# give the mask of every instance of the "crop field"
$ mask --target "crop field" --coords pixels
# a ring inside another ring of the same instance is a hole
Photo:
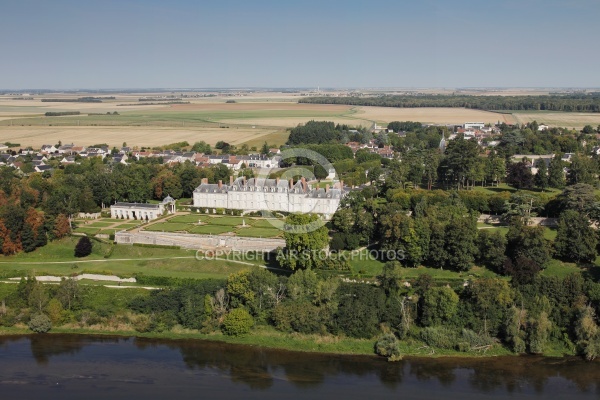
[[[512,114],[518,124],[524,124],[528,122],[536,121],[540,124],[559,127],[572,128],[580,130],[586,125],[590,125],[595,128],[600,125],[600,113],[578,113],[556,112],[548,112],[542,111],[534,112],[516,111]]]
[[[515,122],[510,115],[478,110],[462,108],[405,108],[383,107],[356,107],[357,111],[354,117],[369,120],[374,120],[380,123],[385,123],[393,121],[412,121],[435,124],[463,124],[470,121],[489,123],[505,122],[510,124]]]
[[[462,124],[467,121],[519,123],[524,123],[536,120],[549,125],[580,129],[585,125],[589,124],[595,127],[600,125],[600,114],[587,113],[533,112],[510,111],[499,113],[460,108],[401,108],[297,103],[298,96],[257,93],[237,99],[235,103],[225,103],[230,98],[218,97],[190,99],[190,104],[172,104],[144,105],[138,101],[139,94],[116,95],[116,100],[108,100],[101,103],[68,103],[42,102],[38,99],[32,100],[14,100],[0,96],[0,142],[11,142],[26,146],[39,147],[44,144],[61,142],[87,145],[104,142],[112,146],[120,146],[124,141],[130,146],[154,147],[171,143],[187,141],[191,144],[202,140],[212,145],[221,140],[237,145],[246,144],[251,147],[259,147],[265,142],[275,146],[286,143],[288,135],[287,129],[312,120],[328,120],[336,123],[368,127],[375,123],[383,126],[394,120],[439,124]],[[79,111],[82,115],[45,117],[44,112]],[[70,97],[58,94],[50,97]]]

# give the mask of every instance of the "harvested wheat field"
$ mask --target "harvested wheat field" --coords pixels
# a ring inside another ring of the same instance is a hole
[[[411,121],[434,124],[463,124],[466,122],[478,122],[491,123],[504,122],[511,124],[515,122],[510,114],[503,114],[485,111],[462,108],[405,108],[383,107],[357,107],[357,112],[352,116],[360,119],[371,120],[381,123],[387,123],[393,121]]]
[[[522,112],[514,112],[513,115],[517,122],[521,124],[525,124],[529,122],[536,121],[540,124],[545,124],[554,127],[559,127],[581,129],[586,125],[590,125],[595,128],[600,125],[600,113],[551,112],[545,112],[541,111],[537,112]]]
[[[8,142],[19,143],[22,147],[31,146],[39,149],[43,144],[67,143],[73,143],[83,145],[90,145],[104,142],[110,146],[121,146],[124,141],[130,146],[142,146],[151,147],[164,145],[177,142],[186,141],[192,144],[198,141],[204,141],[213,145],[218,141],[223,140],[233,144],[240,144],[252,140],[259,140],[263,137],[271,137],[279,131],[274,128],[269,129],[259,128],[231,128],[227,129],[217,128],[192,128],[188,129],[155,127],[96,127],[92,126],[68,127],[55,127],[41,126],[37,127],[1,127],[0,132],[0,143]]]
[[[288,111],[297,111],[304,112],[309,111],[328,112],[338,114],[349,113],[353,106],[345,105],[313,104],[286,102],[246,102],[226,103],[223,101],[218,103],[203,103],[177,104],[169,106],[170,109],[177,112],[186,111],[216,111],[220,112],[227,111],[233,112],[256,111],[279,111],[283,110]]]

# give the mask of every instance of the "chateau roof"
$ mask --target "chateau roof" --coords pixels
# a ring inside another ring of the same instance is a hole
[[[141,203],[118,202],[112,205],[110,207],[127,208],[131,209],[134,208],[155,209],[159,209],[159,204]]]

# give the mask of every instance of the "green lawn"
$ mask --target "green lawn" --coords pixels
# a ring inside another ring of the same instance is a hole
[[[190,233],[199,234],[211,234],[216,235],[235,231],[231,226],[217,225],[210,225],[202,225],[191,228]],[[188,227],[192,227],[189,224]]]
[[[114,224],[114,222],[110,222],[100,221],[99,222],[95,222],[88,224],[80,223],[79,226],[84,227],[106,227],[110,226]]]
[[[557,228],[553,227],[545,227],[544,232],[544,237],[549,240],[554,241],[557,235]]]
[[[275,228],[275,225],[271,222],[275,222],[280,220],[272,219],[254,219],[248,220],[247,218],[246,223],[246,224],[250,223],[249,224],[256,228]]]
[[[248,225],[249,221],[249,218],[245,217],[223,216],[225,217],[209,217],[205,220],[207,224],[213,225],[217,225],[234,226],[242,225],[245,220]]]
[[[541,272],[542,275],[549,276],[554,276],[562,278],[572,273],[581,272],[581,269],[572,263],[566,263],[559,260],[552,259],[548,264],[546,268]]]
[[[161,276],[204,279],[211,278],[222,278],[244,269],[257,268],[233,261],[221,260],[198,260],[195,256],[195,251],[190,250],[146,247],[123,245],[115,245],[112,253],[108,259],[103,257],[109,253],[111,245],[93,241],[93,251],[91,255],[81,259],[74,257],[74,248],[78,238],[71,237],[53,242],[30,253],[20,253],[14,256],[0,258],[0,276],[4,272],[17,270],[38,275],[50,274],[60,276],[68,276],[73,274],[92,273],[112,274],[123,277],[129,277],[139,273],[152,276]],[[259,261],[250,261],[254,264],[265,265]]]
[[[161,222],[159,223],[153,224],[146,227],[145,230],[152,231],[166,232],[185,231],[187,232],[192,226],[190,224],[180,223]]]
[[[503,183],[497,186],[489,186],[483,187],[479,186],[475,186],[472,190],[479,191],[489,194],[496,194],[502,192],[508,192],[513,193],[518,190],[504,183]],[[559,189],[548,188],[542,193],[544,193],[551,197],[560,193],[563,192]],[[519,192],[526,194],[539,194],[543,192],[539,189],[534,189],[528,190],[524,189]]]
[[[197,214],[191,214],[189,215],[178,215],[168,219],[169,224],[170,223],[198,223],[199,219],[201,221],[205,221],[208,217],[203,215]]]
[[[84,227],[78,227],[73,230],[73,231],[77,233],[83,233],[87,235],[94,235],[98,233],[101,229],[102,228]]]

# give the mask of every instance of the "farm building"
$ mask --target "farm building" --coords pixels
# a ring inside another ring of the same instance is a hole
[[[161,216],[165,213],[171,214],[175,214],[175,201],[172,197],[168,196],[159,204],[141,203],[136,203],[118,202],[110,206],[111,212],[111,218],[120,219],[129,219],[149,221],[157,218]]]
[[[212,210],[217,208],[248,211],[278,211],[298,213],[311,213],[322,214],[327,220],[335,213],[344,194],[342,181],[330,188],[328,184],[325,188],[314,188],[303,178],[295,183],[291,180],[251,178],[247,180],[244,176],[234,180],[232,175],[228,186],[222,183],[214,184],[209,184],[205,178],[193,193],[193,206],[202,209]]]

